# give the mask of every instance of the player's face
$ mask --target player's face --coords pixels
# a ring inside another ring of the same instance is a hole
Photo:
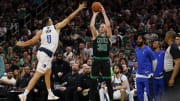
[[[153,43],[153,47],[152,45],[153,49],[157,49],[159,46],[159,42],[158,41],[154,41]]]
[[[99,32],[104,34],[106,32],[106,28],[105,24],[101,24],[99,27]]]
[[[176,43],[179,47],[180,43],[180,37],[176,37],[175,40]]]
[[[143,38],[140,36],[138,36],[137,41],[137,46],[140,47],[142,46],[144,42],[143,43]]]

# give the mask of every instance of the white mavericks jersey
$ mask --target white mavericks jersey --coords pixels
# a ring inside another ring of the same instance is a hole
[[[59,39],[59,35],[56,30],[54,25],[49,26],[43,27],[41,38],[41,46],[39,47],[43,47],[50,50],[51,50],[54,54],[57,48]]]

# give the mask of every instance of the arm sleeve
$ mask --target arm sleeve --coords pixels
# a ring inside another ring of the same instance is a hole
[[[170,50],[170,54],[172,55],[173,59],[175,59],[180,58],[180,51],[177,45],[176,44],[172,44]]]
[[[150,47],[148,50],[148,54],[150,57],[152,61],[153,72],[154,70],[155,72],[157,65],[157,59],[154,53],[151,49]]]
[[[151,49],[150,47],[148,50],[148,54],[151,59],[152,60],[153,60],[157,59],[154,53]]]

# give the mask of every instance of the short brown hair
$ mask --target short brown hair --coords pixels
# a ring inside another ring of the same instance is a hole
[[[176,32],[174,31],[168,31],[167,33],[166,31],[166,36],[164,37],[167,37],[173,40],[175,40],[176,34]]]

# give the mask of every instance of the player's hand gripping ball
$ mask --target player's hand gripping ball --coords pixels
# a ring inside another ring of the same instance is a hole
[[[93,2],[92,5],[92,11],[96,12],[100,12],[101,10],[101,3],[99,2]]]

